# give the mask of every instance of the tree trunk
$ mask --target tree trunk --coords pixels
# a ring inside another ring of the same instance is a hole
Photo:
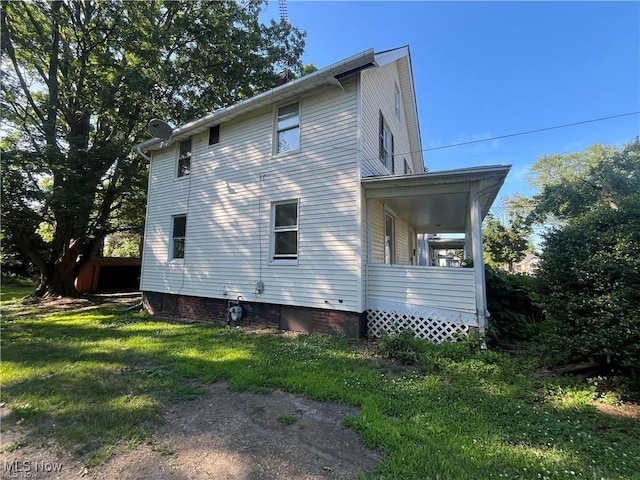
[[[66,254],[56,262],[48,262],[45,271],[41,271],[39,285],[30,297],[39,298],[76,297],[81,295],[75,287],[75,280],[77,275],[78,267],[76,260],[77,256],[75,252]]]

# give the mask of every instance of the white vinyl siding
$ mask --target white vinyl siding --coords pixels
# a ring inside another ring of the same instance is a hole
[[[395,161],[395,169],[389,161],[387,168],[380,160],[380,115],[384,116],[384,121],[393,136],[393,150],[396,158],[410,157],[409,137],[404,115],[396,116],[396,87],[400,84],[398,69],[394,62],[383,67],[369,69],[362,72],[362,92],[361,96],[362,108],[362,177],[375,175],[400,174],[404,173],[404,164],[400,161]]]
[[[475,313],[476,309],[475,288],[473,270],[460,268],[426,267],[391,265],[368,265],[368,282],[367,301],[387,302],[391,304],[401,305],[410,310],[419,307],[431,307],[464,312]]]
[[[175,146],[154,154],[150,169],[148,214],[146,226],[142,290],[218,298],[236,298],[239,294],[248,301],[354,311],[363,306],[360,288],[361,254],[359,207],[360,187],[358,173],[357,82],[355,78],[343,82],[344,91],[336,86],[319,87],[314,94],[300,98],[300,149],[273,157],[274,110],[271,106],[222,124],[225,139],[215,148],[208,147],[209,131],[194,136],[190,179],[185,182],[171,182],[175,158]],[[270,265],[271,219],[271,204],[287,199],[299,199],[298,218],[298,265]],[[166,216],[188,214],[188,251],[184,260],[184,268],[167,263],[170,233]],[[261,279],[265,285],[264,294],[255,294],[256,282]]]

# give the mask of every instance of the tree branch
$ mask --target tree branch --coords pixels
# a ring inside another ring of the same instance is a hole
[[[19,81],[20,85],[25,96],[37,115],[41,122],[45,122],[45,117],[36,104],[32,96],[29,88],[24,78],[20,69],[16,58],[15,51],[11,38],[11,31],[6,20],[6,11],[4,7],[0,11],[0,23],[4,32],[2,44],[2,49],[8,54]]]

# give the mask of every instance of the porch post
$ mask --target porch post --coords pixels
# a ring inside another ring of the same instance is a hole
[[[476,304],[480,334],[484,334],[487,326],[487,318],[488,314],[486,306],[485,275],[483,256],[482,233],[481,226],[482,222],[482,218],[479,198],[480,194],[477,183],[473,185],[470,194],[470,213],[472,242],[474,273],[474,280],[476,296]]]
[[[471,208],[470,206],[466,213],[465,226],[465,233],[464,256],[465,260],[473,259],[472,229],[471,226]]]

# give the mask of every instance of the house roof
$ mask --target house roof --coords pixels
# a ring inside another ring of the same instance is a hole
[[[422,150],[415,92],[412,74],[409,46],[375,53],[373,49],[369,49],[309,74],[225,108],[217,110],[205,116],[174,129],[171,136],[167,139],[153,138],[133,146],[138,152],[162,149],[176,142],[205,131],[210,127],[230,120],[238,116],[307,92],[319,86],[328,84],[340,86],[339,80],[348,75],[373,66],[384,66],[394,62],[398,62],[401,87],[404,94],[404,109],[408,126],[410,146],[414,160],[414,171],[422,171],[423,167]]]
[[[389,175],[363,178],[361,182],[365,191],[366,198],[370,199],[374,198],[384,202],[387,207],[406,218],[416,229],[416,233],[465,233],[471,195],[477,192],[480,197],[481,217],[486,216],[507,176],[511,166],[495,165],[406,175]]]
[[[136,150],[148,151],[164,148],[176,142],[205,131],[210,127],[265,106],[282,101],[313,89],[321,85],[332,84],[339,86],[339,78],[371,66],[375,65],[376,57],[373,49],[369,49],[324,68],[235,104],[215,111],[205,116],[174,129],[172,135],[167,139],[153,138],[145,141],[135,146]]]

